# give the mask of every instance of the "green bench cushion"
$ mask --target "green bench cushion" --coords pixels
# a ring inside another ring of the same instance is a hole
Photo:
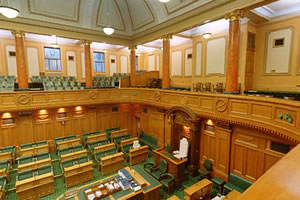
[[[40,175],[52,172],[52,168],[51,165],[45,165],[40,167],[39,167],[37,171],[38,173],[38,175]]]
[[[253,184],[252,182],[245,179],[233,173],[230,173],[229,178],[229,179],[228,183],[224,185],[224,187],[227,192],[229,192],[233,189],[238,191],[242,193],[243,192],[249,187]]]

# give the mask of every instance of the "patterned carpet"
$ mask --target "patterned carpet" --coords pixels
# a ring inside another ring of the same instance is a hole
[[[57,155],[55,153],[51,153],[52,164],[54,172],[55,177],[56,177],[54,182],[55,192],[54,194],[41,198],[41,200],[54,200],[65,192],[66,192],[65,183],[64,185],[62,174],[62,170],[59,163]],[[187,176],[186,179],[182,185],[178,188],[173,193],[169,195],[166,190],[162,189],[160,191],[160,195],[162,200],[168,199],[170,197],[174,195],[183,200],[184,198],[184,189],[198,182],[199,181],[199,177],[198,176],[194,177]],[[16,175],[17,174],[16,169],[17,166],[14,166],[14,171],[11,175],[11,181],[8,185],[7,190],[8,188],[8,192],[6,192],[6,196],[8,200],[16,200],[18,199],[15,191]],[[94,167],[94,178],[92,181],[87,182],[81,185],[83,185],[88,184],[97,180],[99,180],[112,175],[113,174],[109,174],[105,176],[102,176],[100,172]],[[153,161],[153,157],[152,157],[151,153],[149,153],[150,155],[147,161]],[[212,196],[215,196],[215,190],[212,191]],[[125,163],[125,166],[128,166],[129,163]],[[97,164],[94,161],[94,166]],[[140,166],[143,166],[143,163],[141,163]],[[75,188],[79,186],[77,186],[72,187]]]

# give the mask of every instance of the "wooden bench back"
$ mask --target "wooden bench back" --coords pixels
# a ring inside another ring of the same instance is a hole
[[[80,139],[78,138],[70,140],[59,142],[57,144],[57,148],[59,149],[68,147],[69,148],[70,148],[77,145],[81,144],[80,141]]]
[[[28,148],[24,149],[20,149],[20,158],[21,156],[32,155],[37,155],[39,153],[45,152],[49,152],[49,145],[47,144],[45,145],[44,145]]]
[[[94,153],[98,152],[99,151],[104,150],[104,151],[109,149],[115,147],[115,143],[109,143],[111,144],[101,145],[103,146],[98,146],[94,148]]]
[[[120,146],[122,149],[123,145],[129,144],[133,144],[133,141],[138,140],[138,137],[136,137],[129,139],[120,141]]]
[[[99,141],[107,139],[106,134],[107,133],[101,133],[103,134],[99,134],[90,136],[87,137],[87,143],[96,142],[94,141]]]
[[[123,130],[115,131],[111,132],[111,142],[113,142],[114,137],[123,136],[128,134],[128,129],[121,129]]]

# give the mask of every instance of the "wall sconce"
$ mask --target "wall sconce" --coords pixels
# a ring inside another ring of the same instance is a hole
[[[66,118],[67,116],[66,109],[64,108],[59,108],[58,111],[57,118]]]
[[[213,126],[214,124],[210,118],[208,121],[207,119],[207,125],[209,125]]]
[[[39,111],[38,115],[38,119],[43,120],[47,119],[49,115],[48,116],[48,111],[44,109],[43,109]]]
[[[15,120],[11,114],[12,113],[7,112],[5,113],[3,113],[1,117],[2,125],[13,125],[15,122]]]
[[[83,108],[80,106],[76,106],[75,109],[75,114],[78,115],[82,115],[83,113]]]

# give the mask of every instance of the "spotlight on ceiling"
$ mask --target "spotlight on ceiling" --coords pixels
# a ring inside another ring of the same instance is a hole
[[[210,33],[204,33],[203,32],[202,37],[206,39],[210,38],[212,34]]]
[[[160,2],[165,3],[169,2],[171,0],[159,0]]]
[[[107,27],[103,28],[104,33],[108,35],[110,35],[114,33],[114,29],[110,27]]]
[[[19,14],[19,10],[16,9],[8,6],[5,6],[1,5],[0,8],[0,13],[6,17],[9,18],[13,19],[11,18],[16,18]]]

